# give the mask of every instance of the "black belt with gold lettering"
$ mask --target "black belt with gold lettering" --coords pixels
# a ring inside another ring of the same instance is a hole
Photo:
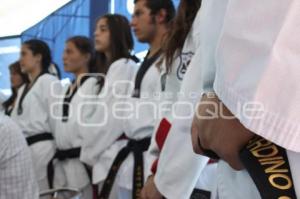
[[[75,159],[80,157],[81,146],[76,148],[72,148],[67,150],[59,150],[58,148],[54,156],[48,164],[47,168],[47,172],[49,187],[52,188],[53,188],[54,170],[54,169],[53,161],[56,159],[60,161],[63,161],[69,159]],[[92,172],[88,169],[87,165],[83,164],[89,177],[91,182],[92,182]]]
[[[258,136],[256,136],[242,149],[240,153],[240,157],[242,162],[255,184],[259,192],[262,199],[297,199],[293,183],[292,176],[288,159],[287,154],[285,149],[277,145]],[[208,150],[204,150],[206,156],[216,159],[219,157],[212,151]]]
[[[41,141],[52,140],[53,140],[53,135],[50,133],[43,133],[39,134],[27,137],[26,139],[27,143],[29,146],[33,144]]]
[[[144,173],[143,156],[143,152],[147,150],[150,144],[151,138],[144,138],[146,139],[138,140],[133,140],[129,139],[127,146],[120,150],[115,159],[104,182],[102,189],[98,198],[101,199],[108,199],[111,191],[118,171],[122,164],[130,153],[131,152],[133,152],[134,157],[134,161],[133,184],[133,190],[132,199],[136,199],[140,198],[140,193],[144,183]]]
[[[245,148],[241,151],[240,156],[241,160],[246,168],[257,187],[261,195],[262,199],[297,199],[293,183],[293,181],[287,154],[285,149],[275,144],[260,137],[256,137],[251,140]]]

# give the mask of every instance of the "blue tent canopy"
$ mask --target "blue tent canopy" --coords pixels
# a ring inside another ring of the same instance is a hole
[[[71,76],[64,72],[63,68],[62,57],[65,41],[69,38],[76,35],[81,35],[91,37],[93,30],[92,24],[94,23],[95,17],[104,13],[108,12],[108,3],[104,1],[96,2],[92,0],[76,0],[72,1],[61,8],[57,11],[53,13],[39,23],[32,27],[22,33],[21,37],[22,41],[29,40],[27,39],[37,38],[47,42],[50,47],[51,48],[54,62],[58,65],[62,73],[63,78]]]
[[[0,41],[0,90],[7,89],[11,88],[10,87],[10,78],[9,74],[8,65],[17,60],[18,60],[19,56],[20,44],[20,39],[17,35],[17,37],[12,36],[14,37],[10,37],[2,38]]]

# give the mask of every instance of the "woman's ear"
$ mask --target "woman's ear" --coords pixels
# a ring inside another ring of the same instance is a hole
[[[168,12],[164,9],[160,9],[160,11],[156,14],[155,18],[156,16],[156,20],[159,24],[163,24],[166,23],[167,13]]]
[[[42,61],[42,55],[41,54],[37,54],[36,53],[35,58],[38,63],[41,63]]]
[[[86,61],[89,62],[92,58],[91,54],[85,54]]]

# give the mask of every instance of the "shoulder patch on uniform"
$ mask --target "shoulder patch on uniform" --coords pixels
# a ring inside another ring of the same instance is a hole
[[[177,68],[177,78],[180,80],[182,80],[186,72],[189,65],[194,54],[193,52],[183,52],[179,57],[180,61],[179,62],[179,66]]]

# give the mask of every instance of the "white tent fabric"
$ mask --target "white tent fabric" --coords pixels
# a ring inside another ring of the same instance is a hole
[[[0,37],[5,37],[15,35],[20,35],[23,31],[36,24],[51,13],[72,0],[28,0],[24,1],[16,0],[0,0],[0,27],[2,27],[0,30]]]

